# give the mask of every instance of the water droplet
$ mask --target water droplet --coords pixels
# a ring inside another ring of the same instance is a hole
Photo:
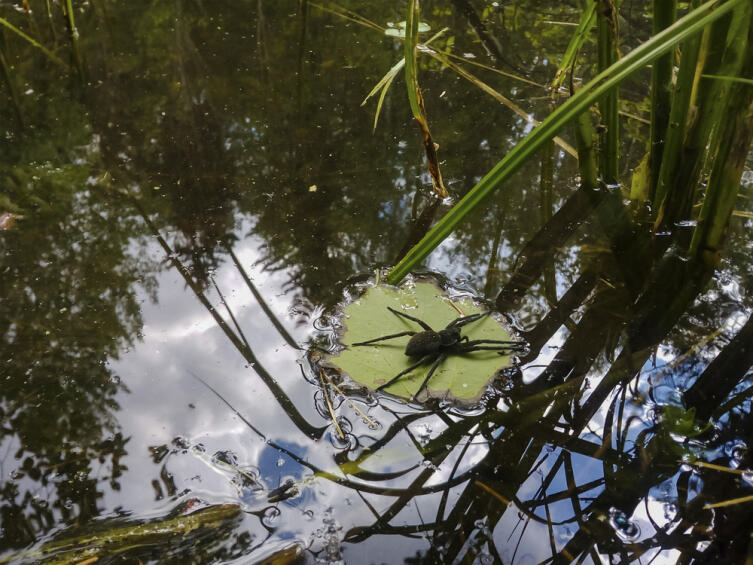
[[[640,535],[640,529],[637,524],[633,521],[623,512],[616,508],[611,508],[609,512],[609,522],[617,534],[620,539],[626,542],[632,542],[637,540]]]
[[[416,434],[416,438],[421,445],[425,445],[431,438],[432,428],[427,424],[422,424],[417,426],[415,436]]]
[[[261,520],[264,525],[271,528],[278,522],[281,514],[280,510],[275,506],[266,509]]]
[[[668,502],[663,505],[664,512],[664,516],[666,520],[671,521],[675,519],[678,510],[677,505],[671,502]]]
[[[747,451],[747,444],[740,442],[735,444],[730,447],[728,453],[731,458],[736,465],[742,460],[745,455]]]
[[[278,458],[277,462],[276,460],[276,465],[277,467],[281,467],[285,464],[285,460],[282,458]]]

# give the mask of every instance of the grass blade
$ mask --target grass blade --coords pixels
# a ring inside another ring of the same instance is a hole
[[[562,84],[567,76],[567,72],[575,63],[578,53],[588,37],[589,33],[593,26],[595,16],[596,0],[587,0],[586,5],[582,12],[578,26],[567,47],[560,62],[556,73],[551,85],[553,89],[559,88]]]
[[[418,35],[419,13],[419,0],[410,0],[407,13],[405,34],[404,51],[407,89],[411,110],[415,119],[420,120],[425,119],[422,110],[422,105],[419,101],[421,96],[417,76],[417,55]]]
[[[4,18],[0,17],[0,25],[4,26],[18,35],[35,47],[39,49],[51,60],[63,68],[68,66],[59,58],[49,50],[38,42],[12,24]]]
[[[516,146],[433,227],[419,243],[410,250],[388,275],[387,282],[395,285],[423,261],[455,228],[462,220],[514,173],[545,143],[551,140],[560,129],[630,75],[668,51],[678,43],[701,30],[709,24],[747,0],[731,0],[727,2],[711,0],[686,15],[675,23],[641,45],[617,62],[599,74],[555,111]]]
[[[618,183],[619,156],[619,120],[618,105],[619,91],[617,86],[606,93],[599,102],[599,107],[602,123],[607,127],[601,135],[599,158],[599,167],[602,180],[607,184],[614,185]],[[598,68],[600,72],[612,66],[619,58],[618,49],[619,41],[617,15],[615,5],[609,0],[598,0],[599,7],[597,16],[598,38]]]
[[[651,139],[649,163],[650,173],[649,193],[654,196],[658,185],[666,136],[668,135],[672,102],[674,53],[668,52],[657,59],[651,68]],[[653,33],[657,33],[670,25],[677,19],[677,0],[653,0]]]
[[[369,99],[381,90],[376,109],[375,114],[373,129],[375,131],[385,96],[396,76],[405,65],[405,58],[403,58],[388,71],[369,93],[362,102],[361,106],[365,105]],[[449,28],[443,28],[422,45],[427,46],[433,41],[442,35]]]
[[[405,41],[404,45],[405,61],[406,83],[411,110],[422,131],[423,141],[427,159],[427,163],[432,180],[433,191],[440,198],[446,198],[449,194],[443,183],[437,153],[437,147],[432,138],[417,76],[417,55],[419,27],[419,0],[410,0],[406,20]]]
[[[753,79],[749,79],[738,77],[723,76],[703,74],[702,78],[719,80],[735,82],[744,83],[744,84],[753,85]]]

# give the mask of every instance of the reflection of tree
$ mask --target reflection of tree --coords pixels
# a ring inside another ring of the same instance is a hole
[[[0,285],[4,289],[0,321],[2,333],[3,383],[0,392],[0,412],[4,424],[0,430],[0,444],[11,457],[1,462],[4,482],[15,466],[14,480],[2,483],[0,508],[5,533],[0,548],[17,547],[28,543],[59,522],[85,521],[98,514],[99,480],[107,480],[117,489],[126,440],[120,434],[112,413],[119,408],[112,398],[122,387],[105,362],[110,358],[117,358],[122,348],[128,346],[141,325],[133,284],[142,269],[138,261],[127,255],[128,234],[111,230],[112,222],[130,223],[94,193],[81,194],[88,171],[71,164],[57,170],[36,168],[33,173],[23,165],[5,166],[2,176],[9,197],[25,217],[3,236],[6,251],[0,258]],[[108,471],[93,472],[95,461],[107,462]]]

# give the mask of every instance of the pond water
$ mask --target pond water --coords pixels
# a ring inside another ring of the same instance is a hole
[[[419,403],[365,390],[318,364],[319,355],[339,350],[342,304],[373,283],[532,128],[532,123],[434,59],[422,58],[419,78],[449,198],[433,197],[419,129],[411,116],[402,74],[393,83],[372,132],[376,101],[360,102],[402,55],[401,40],[305,0],[126,2],[73,2],[78,41],[72,48],[60,8],[40,2],[0,2],[0,16],[53,50],[61,65],[5,28],[0,48],[9,76],[2,85],[0,312],[0,562],[195,563],[422,563],[655,562],[741,562],[751,552],[750,502],[734,500],[752,496],[750,398],[750,218],[733,216],[722,262],[709,278],[678,270],[651,282],[654,292],[638,300],[630,292],[641,261],[627,239],[615,237],[620,187],[582,193],[577,160],[560,145],[550,145],[527,164],[431,254],[418,275],[498,313],[529,346],[472,407],[439,400]],[[449,28],[435,43],[466,60],[464,66],[536,119],[544,119],[556,102],[541,84],[550,82],[579,17],[576,7],[560,2],[423,1],[422,18],[434,31]],[[623,85],[623,174],[628,175],[646,149],[647,71]],[[380,27],[403,20],[404,1],[342,3]],[[651,33],[640,3],[625,2],[624,42],[633,46]],[[676,296],[689,294],[686,306],[669,324],[660,315]],[[740,194],[750,198],[753,178],[747,171]]]

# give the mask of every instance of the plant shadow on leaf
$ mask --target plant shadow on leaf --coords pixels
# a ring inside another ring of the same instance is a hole
[[[411,336],[404,336],[354,348],[352,344],[403,331],[423,331],[420,326],[389,311],[389,307],[422,320],[438,331],[456,318],[483,312],[468,299],[462,299],[453,303],[437,285],[421,282],[398,289],[386,286],[372,286],[359,299],[344,308],[344,330],[341,341],[346,348],[328,360],[357,382],[373,391],[415,363],[418,359],[405,355],[405,347]],[[511,356],[493,351],[476,351],[464,354],[451,354],[439,365],[418,398],[423,401],[433,398],[440,398],[468,405],[479,400],[490,380],[502,369],[512,364]],[[510,334],[490,315],[463,326],[462,333],[471,340],[510,340]],[[394,396],[409,399],[416,395],[433,363],[427,362],[402,377],[384,390]]]

